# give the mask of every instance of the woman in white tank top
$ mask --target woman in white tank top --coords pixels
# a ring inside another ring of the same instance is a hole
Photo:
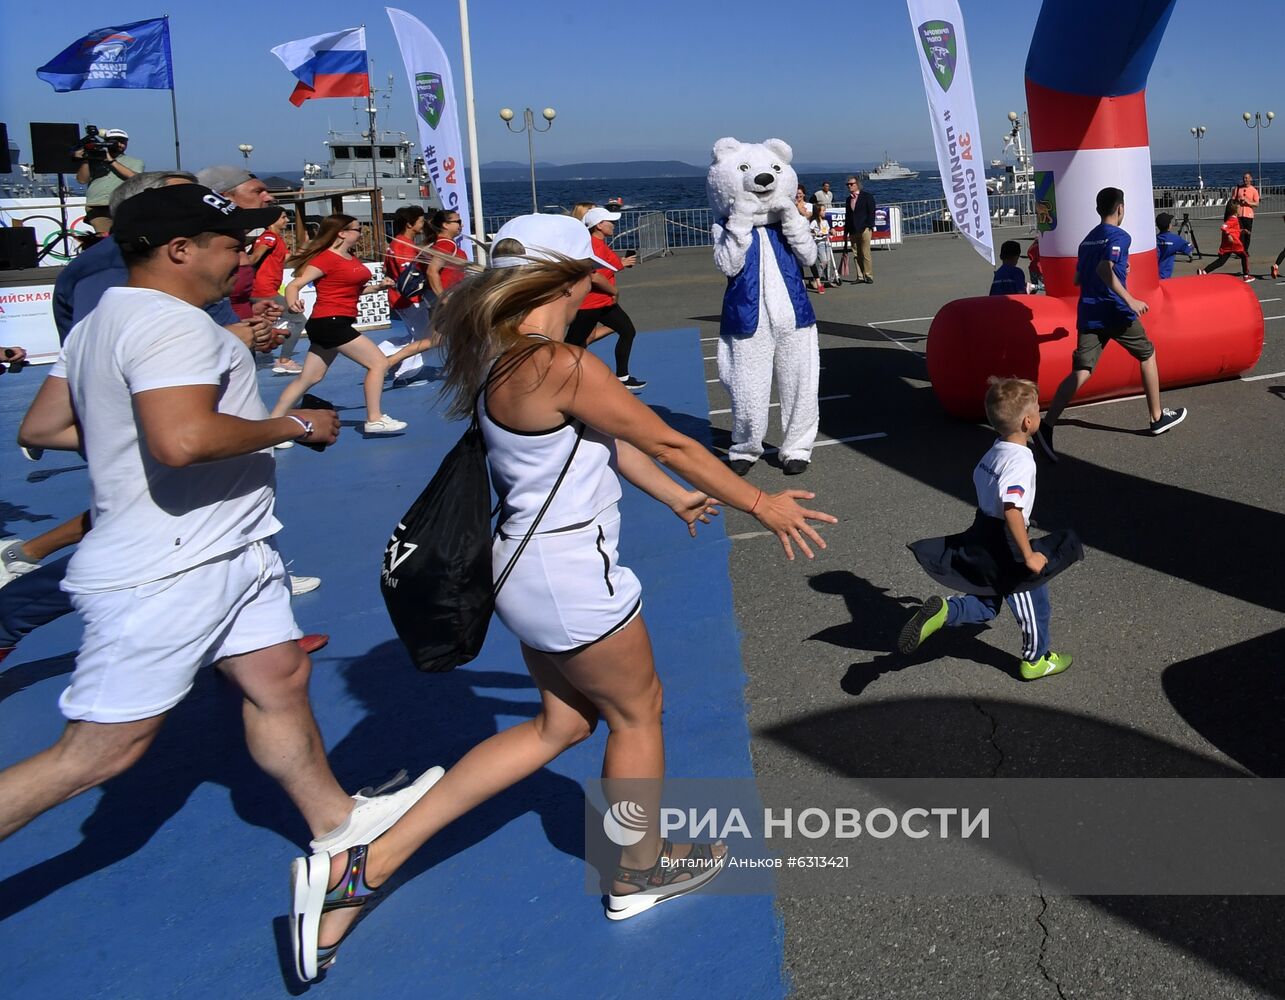
[[[626,798],[640,805],[648,828],[639,842],[624,848],[608,901],[607,917],[620,920],[703,885],[724,866],[722,846],[662,843],[657,825],[665,759],[661,723],[662,694],[645,625],[637,610],[641,595],[635,576],[616,562],[618,473],[677,513],[693,535],[722,502],[751,513],[778,536],[789,559],[796,545],[811,559],[813,546],[825,547],[809,521],[835,522],[831,515],[801,509],[796,501],[814,496],[798,489],[768,495],[731,472],[700,443],[672,429],[627,390],[608,367],[588,352],[560,343],[590,284],[594,260],[587,229],[569,217],[540,215],[516,218],[496,234],[493,268],[456,286],[434,316],[446,350],[445,382],[454,415],[468,416],[493,365],[494,375],[479,404],[494,482],[504,503],[495,561],[503,566],[514,535],[521,540],[568,459],[580,425],[586,429],[566,477],[500,596],[499,613],[522,642],[522,654],[542,697],[540,714],[474,746],[399,822],[359,856],[332,858],[330,889],[364,864],[364,877],[350,883],[380,885],[428,838],[463,813],[539,769],[590,735],[601,718],[609,728],[603,778],[650,779],[645,794],[635,785],[608,796],[614,806]],[[324,918],[318,935],[324,951],[337,942],[358,911],[351,899]],[[697,487],[687,491],[660,468],[661,463]],[[686,869],[666,862],[686,857],[694,860]]]

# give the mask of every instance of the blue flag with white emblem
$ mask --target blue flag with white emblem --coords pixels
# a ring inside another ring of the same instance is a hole
[[[97,29],[78,39],[36,71],[36,75],[60,92],[102,88],[173,89],[173,78],[168,18],[162,17]]]

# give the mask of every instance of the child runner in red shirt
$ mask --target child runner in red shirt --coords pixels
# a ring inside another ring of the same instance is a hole
[[[1237,205],[1229,202],[1225,209],[1219,253],[1217,259],[1205,268],[1198,270],[1197,274],[1203,275],[1218,269],[1233,255],[1238,256],[1241,262],[1243,279],[1246,283],[1257,279],[1249,273],[1248,254],[1242,242],[1240,221],[1236,216]]]

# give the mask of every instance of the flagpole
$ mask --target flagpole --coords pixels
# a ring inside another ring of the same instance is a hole
[[[175,91],[171,86],[171,99],[175,150],[176,170],[181,170],[181,161],[180,142],[178,128],[178,122]]]
[[[175,90],[174,85],[173,63],[170,48],[169,17],[167,12],[163,17],[165,24],[166,54],[170,75],[171,84],[170,88],[175,151],[176,170],[181,170],[181,155]]]
[[[466,114],[471,172],[471,186],[473,201],[473,225],[475,238],[484,248],[486,238],[481,191],[474,96],[473,87],[469,25],[467,0],[459,0],[465,91]]]
[[[366,95],[369,129],[371,172],[370,215],[372,231],[372,248],[376,259],[382,259],[384,228],[382,205],[382,195],[379,184],[376,155],[377,151],[376,114],[376,106],[372,90],[369,51],[366,45],[363,22],[360,26],[363,30],[363,45],[366,59],[367,91]]]

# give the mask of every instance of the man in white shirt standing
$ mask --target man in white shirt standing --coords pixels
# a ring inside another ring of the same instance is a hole
[[[279,782],[310,825],[314,850],[344,849],[348,840],[386,828],[424,792],[421,782],[388,796],[349,798],[331,773],[307,696],[310,661],[299,647],[284,566],[275,546],[275,445],[287,440],[326,445],[335,442],[340,427],[335,412],[298,410],[272,419],[258,394],[253,356],[202,309],[226,295],[239,267],[246,232],[274,221],[280,209],[245,210],[203,186],[189,184],[152,189],[122,203],[113,231],[129,269],[128,285],[109,289],[93,312],[74,327],[65,347],[66,390],[40,405],[62,407],[46,446],[79,449],[88,461],[94,526],[71,561],[63,585],[86,624],[76,666],[59,704],[69,723],[54,746],[0,773],[0,839],[45,811],[129,768],[148,748],[168,713],[188,694],[199,668],[214,664],[243,691],[246,741],[256,763]]]

